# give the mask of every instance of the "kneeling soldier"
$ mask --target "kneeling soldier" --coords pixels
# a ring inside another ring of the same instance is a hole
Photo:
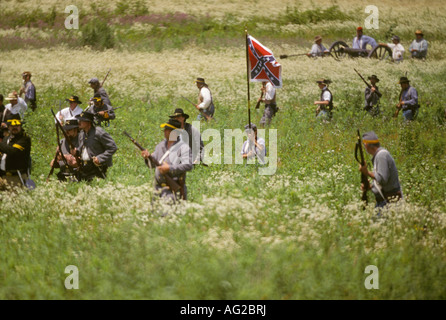
[[[72,153],[76,151],[70,149],[70,143],[74,148],[79,149],[79,141],[78,136],[79,130],[78,119],[67,119],[63,128],[69,138],[70,142],[63,138],[60,142],[61,150],[65,158],[65,161],[59,154],[56,163],[51,162],[51,167],[60,168],[60,170],[57,176],[59,181],[66,181],[68,177],[74,179],[77,175],[80,163],[77,163],[76,159]]]
[[[104,102],[101,97],[100,94],[95,94],[93,98],[92,99],[94,103],[92,111],[94,115],[94,122],[99,126],[101,126],[102,122],[106,122],[106,126],[109,126],[109,121],[115,119],[115,114],[113,108],[109,105],[105,103]]]
[[[368,171],[367,164],[363,166],[360,165],[360,170],[364,175],[373,179],[373,183],[371,185],[371,189],[375,196],[376,200],[376,207],[382,207],[392,200],[396,201],[402,198],[402,193],[395,161],[387,150],[381,147],[377,136],[373,131],[363,134],[362,138],[366,151],[373,156],[372,160],[373,166],[373,172]]]
[[[155,151],[151,154],[146,150],[142,151],[141,154],[146,160],[150,160],[151,167],[156,167],[155,172],[155,190],[159,193],[161,197],[166,197],[174,201],[179,197],[167,184],[165,175],[172,177],[174,181],[180,185],[180,195],[183,200],[187,200],[186,172],[192,170],[193,166],[192,161],[192,156],[191,151],[187,143],[183,142],[180,138],[181,132],[181,124],[178,120],[170,119],[167,123],[161,124],[160,128],[164,128],[164,135],[165,139],[156,146]]]
[[[26,186],[25,183],[28,180],[30,160],[31,139],[24,131],[22,127],[22,123],[18,114],[12,116],[7,122],[8,124],[9,136],[4,139],[0,144],[0,179],[2,182],[0,185],[6,185],[12,187]]]
[[[107,169],[112,166],[112,156],[118,150],[115,142],[113,139],[103,128],[94,126],[93,120],[95,116],[91,113],[85,111],[76,117],[79,122],[79,129],[81,129],[79,136],[79,143],[80,157],[82,161],[82,166],[79,171],[79,175],[78,180],[92,181],[96,177],[105,179]]]

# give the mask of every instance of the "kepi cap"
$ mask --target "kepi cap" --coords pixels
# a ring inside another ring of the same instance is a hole
[[[379,140],[377,136],[374,131],[372,131],[364,133],[362,137],[363,143],[370,144],[375,144],[379,143]]]
[[[93,78],[91,78],[88,83],[99,83],[99,79],[95,77]]]

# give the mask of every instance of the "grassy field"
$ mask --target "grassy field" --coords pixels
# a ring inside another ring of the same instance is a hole
[[[75,3],[88,14],[109,20],[108,29],[114,36],[114,48],[82,46],[83,29],[63,31],[63,2],[43,1],[1,1],[0,28],[0,91],[4,96],[20,87],[22,71],[31,70],[38,93],[38,110],[27,113],[25,128],[32,138],[33,179],[38,186],[33,192],[0,193],[0,299],[243,299],[264,300],[329,299],[446,299],[446,137],[444,91],[441,84],[446,81],[445,38],[441,31],[446,26],[442,1],[407,1],[404,6],[394,6],[392,1],[375,1],[381,14],[380,29],[370,33],[384,42],[390,30],[403,36],[403,44],[407,50],[415,29],[423,29],[430,44],[428,61],[405,61],[399,64],[366,59],[311,59],[300,57],[279,60],[283,67],[283,88],[277,91],[279,111],[269,129],[277,130],[277,170],[273,176],[259,175],[259,165],[214,164],[196,167],[187,177],[189,201],[170,207],[153,198],[153,172],[148,170],[134,145],[121,133],[124,129],[150,150],[164,137],[159,126],[179,106],[196,119],[196,110],[180,97],[196,100],[195,77],[204,77],[214,95],[217,121],[201,124],[201,130],[216,129],[223,137],[225,129],[241,129],[248,122],[244,33],[246,23],[250,33],[276,54],[306,53],[316,32],[324,35],[324,45],[340,38],[351,42],[356,26],[363,23],[365,2],[339,1],[327,4],[317,1],[275,1],[259,6],[253,1],[207,1],[202,7],[198,1],[188,1],[181,7],[178,1],[135,1],[125,10],[123,1],[95,2],[96,8],[85,0]],[[58,102],[76,93],[85,103],[93,93],[87,82],[92,76],[102,79],[111,67],[105,86],[114,105],[123,107],[116,111],[117,117],[107,129],[119,146],[107,179],[86,184],[60,184],[54,175],[49,183],[45,182],[57,143],[50,108],[58,109]],[[353,155],[357,128],[362,132],[374,130],[396,160],[405,199],[382,214],[384,218],[376,219],[371,192],[367,209],[362,210],[359,171]],[[409,124],[392,117],[399,93],[398,78],[406,73],[419,94],[422,107],[417,120]],[[380,79],[382,115],[374,119],[362,112],[364,84],[352,68],[367,76],[375,73]],[[314,80],[329,77],[336,107],[333,120],[327,124],[315,119],[313,103],[321,94]],[[67,290],[64,285],[67,265],[79,267],[79,290]],[[374,264],[379,270],[379,289],[365,289],[366,267]],[[340,19],[295,23],[318,14],[318,10],[334,10]],[[19,5],[16,16],[30,24],[16,25],[5,14]],[[250,83],[252,105],[260,94],[260,84]],[[258,125],[264,107],[251,110],[252,121]],[[48,16],[56,5],[53,27]],[[233,146],[233,153],[238,153],[241,146]],[[270,149],[270,131],[265,138]],[[125,13],[133,10],[132,20]]]

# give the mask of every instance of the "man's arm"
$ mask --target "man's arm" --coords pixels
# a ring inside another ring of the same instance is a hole
[[[96,156],[97,159],[99,163],[104,163],[111,159],[113,155],[117,150],[117,146],[115,142],[112,137],[108,133],[103,130],[99,133],[99,139],[101,143],[104,148],[104,152]],[[97,132],[97,133],[100,128],[96,128]]]

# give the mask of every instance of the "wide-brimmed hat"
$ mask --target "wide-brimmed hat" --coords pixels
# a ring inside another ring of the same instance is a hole
[[[93,78],[91,78],[88,83],[99,83],[99,79],[95,77]]]
[[[162,128],[174,130],[175,129],[181,129],[181,123],[177,120],[173,119],[169,119],[168,122],[161,124],[160,127]]]
[[[203,78],[198,77],[195,81],[195,83],[202,83],[206,85],[208,84],[205,83],[205,79]]]
[[[416,30],[415,33],[417,35],[422,35],[423,36],[424,35],[422,31],[420,30]]]
[[[363,134],[362,139],[363,143],[371,144],[375,144],[379,143],[379,140],[377,136],[374,131],[370,131]]]
[[[323,39],[322,38],[320,35],[318,35],[314,38],[314,42],[316,42]]]
[[[26,76],[30,76],[31,78],[31,73],[28,71],[26,71],[22,73],[22,77]]]
[[[79,120],[74,118],[72,119],[68,119],[66,120],[64,125],[63,128],[65,131],[80,127],[79,126],[78,121]]]
[[[19,114],[11,114],[7,117],[6,121],[9,127],[10,124],[11,126],[22,125],[23,123]]]
[[[405,83],[409,83],[411,81],[406,77],[400,77],[400,79],[398,83],[399,84]]]
[[[189,117],[189,115],[184,113],[183,109],[182,108],[179,108],[175,109],[175,110],[174,114],[169,116],[170,118],[174,118],[178,116],[182,116],[186,118],[184,119],[188,119]]]
[[[377,82],[379,82],[380,81],[378,77],[375,75],[371,75],[373,76],[369,76],[368,79],[369,80],[373,79]]]
[[[331,83],[331,80],[322,78],[320,79],[319,79],[315,82],[319,84],[320,83],[325,84],[327,85]]]
[[[98,93],[96,93],[96,95],[95,93],[92,99],[92,100],[101,101],[102,101],[102,98],[100,94]]]
[[[82,113],[76,116],[76,119],[79,121],[84,121],[93,122],[94,120],[94,114],[90,112],[87,111],[83,111]]]
[[[77,104],[81,104],[83,103],[79,100],[78,96],[71,96],[70,98],[65,100],[65,101],[72,102],[76,102]]]
[[[18,100],[18,95],[15,93],[11,93],[7,95],[9,96],[4,99],[10,101],[13,100]]]

